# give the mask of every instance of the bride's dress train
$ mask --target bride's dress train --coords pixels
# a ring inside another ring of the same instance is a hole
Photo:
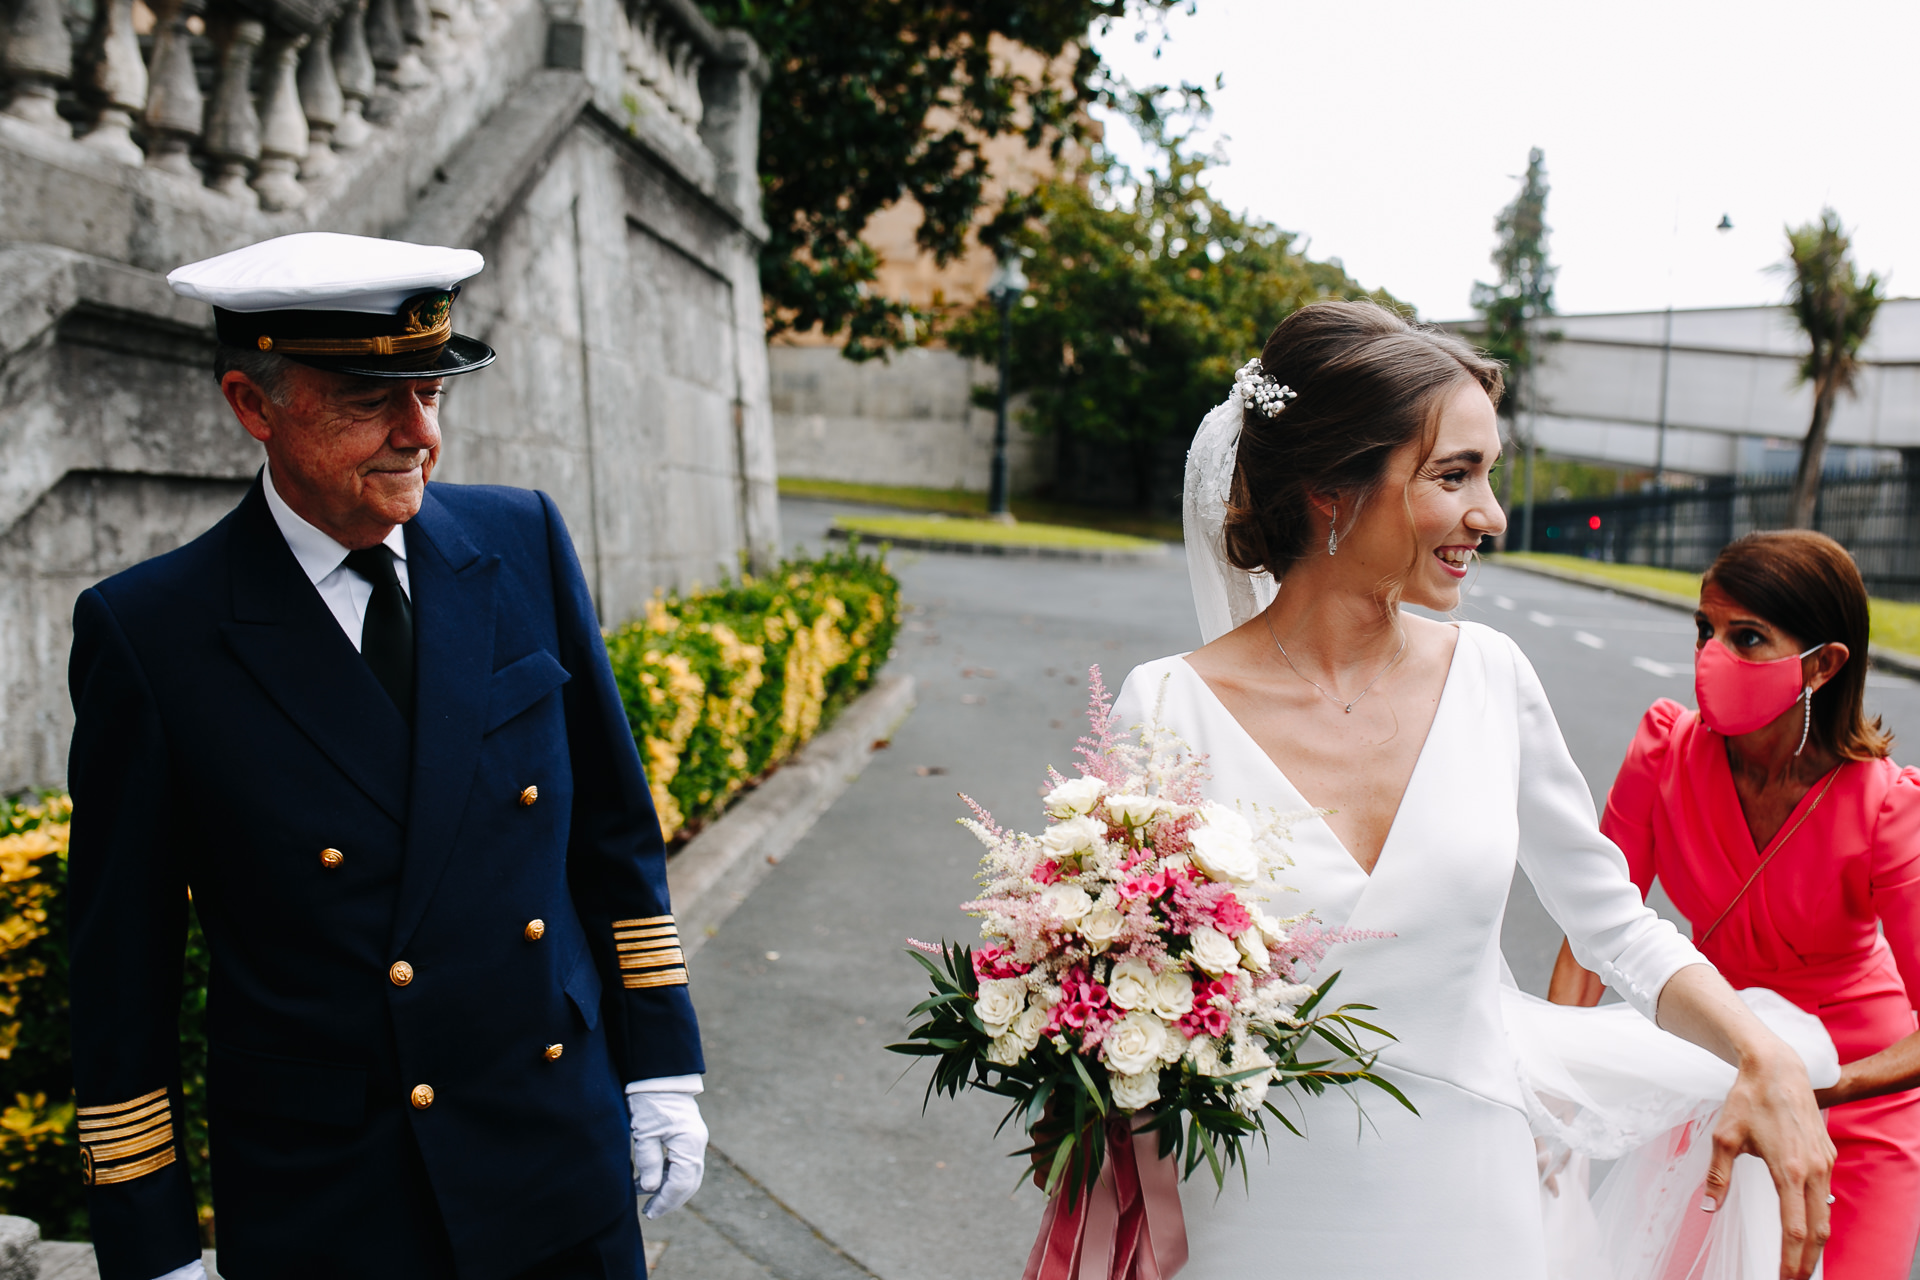
[[[1551,1280],[1774,1280],[1781,1247],[1778,1199],[1765,1164],[1750,1155],[1737,1158],[1730,1192],[1718,1213],[1708,1216],[1699,1207],[1711,1151],[1711,1128],[1736,1074],[1733,1067],[1690,1043],[1661,1031],[1626,1004],[1577,1009],[1554,1005],[1506,985],[1502,992],[1503,1019],[1516,1059],[1538,1155],[1542,1219]],[[1749,989],[1740,995],[1762,1020],[1801,1054],[1816,1088],[1833,1084],[1839,1077],[1838,1054],[1819,1020],[1768,989]],[[1589,1194],[1589,1169],[1601,1160],[1614,1163]]]

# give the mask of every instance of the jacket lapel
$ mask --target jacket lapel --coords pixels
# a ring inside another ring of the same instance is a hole
[[[409,729],[294,557],[269,510],[258,479],[238,510],[229,541],[233,620],[221,628],[238,660],[278,705],[330,760],[396,822],[407,815]]]
[[[416,685],[415,740],[402,881],[394,919],[393,949],[403,948],[421,919],[451,855],[479,761],[493,661],[495,591],[500,563],[499,556],[483,556],[429,487],[419,514],[406,527],[409,575],[415,622]]]

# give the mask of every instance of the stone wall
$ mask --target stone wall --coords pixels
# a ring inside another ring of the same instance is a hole
[[[500,351],[494,368],[450,382],[440,479],[546,488],[564,510],[606,622],[631,616],[653,590],[706,582],[778,547],[773,431],[756,259],[761,240],[756,151],[761,63],[750,41],[709,27],[687,0],[585,0],[564,9],[533,0],[417,0],[432,22],[408,35],[411,65],[384,65],[364,111],[375,123],[355,147],[335,150],[318,122],[301,146],[329,152],[327,162],[271,175],[271,154],[244,164],[236,186],[210,134],[190,141],[190,169],[167,168],[152,130],[132,129],[146,155],[98,145],[105,110],[79,104],[67,86],[15,76],[0,120],[0,544],[0,790],[60,782],[71,723],[64,682],[73,599],[86,585],[196,536],[239,500],[261,463],[259,447],[233,422],[210,377],[211,313],[170,293],[161,277],[174,265],[292,230],[325,229],[479,248],[489,265],[463,292],[456,323]],[[218,97],[224,61],[199,57],[207,96]],[[269,134],[278,109],[267,76],[257,106]],[[351,2],[337,22],[366,18]],[[42,110],[57,89],[61,116]],[[21,65],[8,46],[0,67]]]
[[[995,383],[993,368],[943,349],[915,349],[893,354],[890,359],[855,363],[828,346],[775,346],[770,349],[774,433],[781,475],[862,483],[984,491],[988,488],[995,414],[972,404],[973,387]],[[1053,442],[1019,426],[1017,400],[1009,432],[1009,466],[1012,492],[1026,495],[1048,487],[1053,475]]]

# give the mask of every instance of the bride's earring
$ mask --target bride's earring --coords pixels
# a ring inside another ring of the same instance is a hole
[[[1812,685],[1807,685],[1802,695],[1805,706],[1805,713],[1803,719],[1803,734],[1795,754],[1796,758],[1803,752],[1810,732],[1811,714],[1811,699],[1813,692]]]
[[[1327,553],[1330,557],[1337,553],[1337,502],[1331,506]]]

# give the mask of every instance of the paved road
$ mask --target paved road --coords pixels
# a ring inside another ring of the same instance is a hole
[[[668,1242],[659,1280],[837,1280],[870,1274],[888,1280],[1006,1280],[1019,1274],[1042,1207],[1037,1192],[1016,1189],[1015,1138],[991,1136],[999,1112],[990,1098],[940,1099],[921,1116],[924,1073],[882,1050],[905,1027],[901,1015],[925,990],[917,968],[901,952],[904,939],[969,936],[971,923],[953,909],[970,891],[979,848],[955,823],[962,789],[1016,825],[1037,822],[1036,783],[1048,763],[1067,770],[1084,711],[1086,667],[1099,662],[1115,687],[1133,665],[1198,643],[1183,561],[1177,551],[1161,564],[1122,566],[896,553],[910,612],[893,663],[919,680],[919,708],[855,783],[692,961],[710,1068],[705,1109],[725,1163],[695,1203],[703,1216],[677,1215],[649,1233]],[[1678,612],[1484,565],[1460,614],[1512,633],[1538,668],[1576,759],[1601,796],[1642,712],[1658,695],[1690,700],[1691,624]],[[1560,936],[1519,877],[1503,939],[1521,984],[1542,992]],[[1894,727],[1920,732],[1920,684],[1874,678],[1869,697]],[[790,543],[818,545],[832,506],[786,501],[781,512]],[[764,1246],[733,1247],[758,1225],[769,1235]]]

